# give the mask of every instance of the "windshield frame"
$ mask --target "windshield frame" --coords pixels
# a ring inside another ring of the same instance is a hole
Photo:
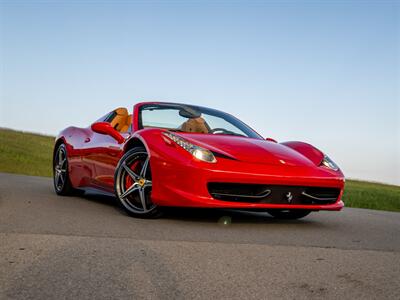
[[[248,138],[263,139],[264,138],[244,122],[230,114],[222,111],[210,108],[194,105],[176,103],[156,102],[152,103],[145,103],[141,104],[138,110],[138,129],[144,129],[142,121],[142,111],[147,109],[151,107],[163,109],[175,109],[190,108],[199,111],[204,114],[220,118],[224,120],[240,130],[247,135],[243,135],[223,134],[226,136],[238,137],[239,136]],[[163,129],[174,131],[174,129],[163,128],[154,126],[154,128],[158,128]],[[200,133],[202,134],[215,135],[212,133]],[[184,133],[190,133],[188,132],[181,132]]]

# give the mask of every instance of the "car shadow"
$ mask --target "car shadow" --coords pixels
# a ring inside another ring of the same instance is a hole
[[[247,224],[255,224],[259,223],[266,224],[273,224],[277,223],[282,224],[311,224],[320,223],[307,217],[303,219],[295,220],[276,219],[264,211],[251,211],[231,209],[207,208],[193,208],[171,207],[164,207],[163,210],[162,220],[169,220],[185,222],[216,223],[220,225],[228,225],[240,223]],[[89,201],[105,205],[112,206],[120,213],[128,216],[124,210],[117,205],[117,201],[115,197],[93,192],[87,192],[79,197]]]
[[[93,192],[85,192],[84,194],[80,195],[79,196],[79,197],[89,201],[98,203],[106,205],[113,206],[117,207],[117,200],[115,197],[104,194]]]
[[[166,208],[163,217],[165,219],[170,219],[175,221],[190,222],[198,222],[217,223],[221,225],[228,225],[240,223],[245,224],[254,224],[258,223],[263,224],[273,224],[277,223],[282,224],[312,224],[316,222],[306,217],[304,219],[296,220],[291,220],[277,219],[273,217],[266,212],[262,211],[251,211],[231,209],[224,209],[182,208]]]

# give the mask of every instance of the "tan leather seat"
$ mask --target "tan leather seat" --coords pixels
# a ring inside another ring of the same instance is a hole
[[[126,123],[129,122],[129,117],[128,112],[126,108],[119,108],[115,110],[116,114],[116,115],[112,121],[110,123],[113,128],[120,132],[125,132],[129,129],[129,125],[131,125]]]
[[[198,118],[192,118],[185,122],[181,125],[181,130],[185,132],[204,133],[208,133],[209,131],[208,126],[204,119],[200,117]]]
[[[131,114],[127,116],[125,120],[125,125],[121,128],[120,132],[128,132],[132,123],[132,114]]]

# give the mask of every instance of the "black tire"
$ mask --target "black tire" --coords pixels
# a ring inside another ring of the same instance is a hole
[[[304,217],[310,214],[312,212],[309,210],[300,210],[302,209],[294,210],[282,210],[277,209],[273,210],[268,210],[267,212],[275,218],[279,219],[283,219],[290,220],[299,219]]]
[[[151,179],[150,158],[144,147],[135,147],[126,152],[119,162],[116,169],[114,178],[115,186],[115,193],[119,204],[130,216],[138,218],[156,218],[161,216],[162,214],[161,208],[151,202],[151,188],[152,184]]]
[[[74,189],[70,181],[68,169],[68,165],[67,152],[66,148],[64,144],[60,144],[54,152],[53,163],[53,183],[55,191],[58,195],[64,196],[68,196],[78,194],[78,190]],[[60,160],[64,161],[62,164]]]

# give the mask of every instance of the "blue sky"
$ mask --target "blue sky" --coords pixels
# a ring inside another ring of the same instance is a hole
[[[400,184],[400,7],[397,1],[273,2],[194,2],[64,1],[1,1],[0,6],[0,61],[0,126],[42,133],[55,134],[68,125],[86,126],[107,112],[119,106],[132,107],[135,102],[150,100],[185,102],[222,109],[235,115],[250,125],[263,135],[275,138],[279,141],[300,140],[312,143],[332,157],[342,168],[348,177]]]

